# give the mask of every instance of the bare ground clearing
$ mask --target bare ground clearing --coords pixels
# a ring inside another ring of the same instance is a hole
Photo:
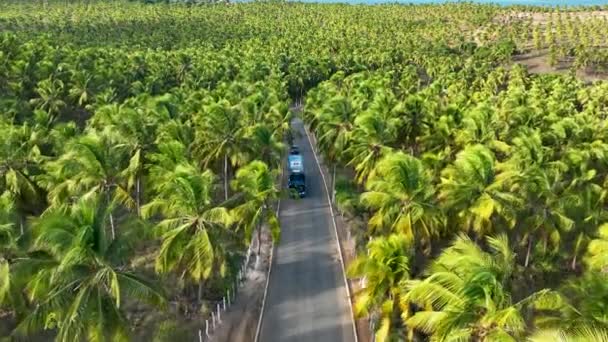
[[[494,22],[502,24],[508,24],[515,20],[531,20],[533,24],[545,25],[550,20],[552,16],[557,16],[556,12],[532,12],[514,11],[510,11],[501,14],[495,18]],[[593,18],[608,19],[608,11],[604,10],[594,10],[592,11],[581,11],[561,12],[561,15],[582,20]]]
[[[556,66],[551,66],[548,60],[548,52],[544,51],[535,51],[527,53],[513,56],[513,63],[525,65],[530,73],[535,74],[567,74],[571,72],[572,61],[564,59],[559,61]],[[588,69],[586,70],[577,70],[576,75],[578,78],[587,82],[593,82],[608,79],[608,74],[593,71],[593,70]]]

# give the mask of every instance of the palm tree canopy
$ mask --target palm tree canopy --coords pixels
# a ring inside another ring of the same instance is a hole
[[[23,259],[14,265],[16,275],[33,274],[25,286],[28,297],[38,305],[20,324],[17,331],[21,333],[28,333],[50,325],[56,326],[58,331],[56,340],[62,341],[86,338],[93,341],[124,340],[128,337],[123,307],[128,300],[138,299],[161,307],[165,302],[164,293],[151,283],[129,271],[126,266],[127,258],[137,235],[137,229],[131,224],[130,234],[122,234],[118,239],[110,239],[108,235],[107,218],[111,208],[102,204],[103,200],[92,197],[83,199],[72,205],[51,209],[33,223],[34,231],[34,249],[27,258]]]
[[[241,204],[232,209],[232,214],[238,225],[244,229],[246,240],[250,240],[255,229],[261,224],[268,223],[274,242],[278,242],[280,235],[280,228],[278,219],[274,211],[270,206],[272,201],[278,198],[280,191],[276,186],[277,178],[277,171],[273,171],[262,161],[256,160],[244,166],[238,170],[235,178],[232,182],[232,188],[238,193],[241,198]]]
[[[198,281],[209,278],[214,270],[219,270],[222,275],[225,271],[225,256],[224,246],[218,243],[226,233],[226,229],[231,223],[231,217],[225,208],[215,206],[213,199],[214,191],[216,187],[216,178],[210,170],[200,172],[195,166],[188,164],[178,164],[171,173],[170,177],[163,177],[156,189],[158,193],[154,199],[142,207],[142,214],[144,218],[149,218],[158,213],[164,216],[157,224],[155,229],[163,241],[157,258],[156,267],[159,272],[167,272],[175,270],[181,270],[183,275],[188,274],[193,280]]]
[[[373,312],[380,313],[380,326],[375,337],[379,341],[388,341],[392,330],[398,330],[394,328],[400,293],[400,284],[410,278],[410,257],[412,253],[411,241],[404,234],[392,234],[385,237],[378,237],[371,240],[367,245],[368,253],[361,255],[351,263],[348,270],[350,277],[365,277],[365,286],[356,295],[355,313],[360,316],[365,316]]]
[[[368,180],[366,184],[367,191],[361,195],[361,202],[367,207],[375,211],[369,222],[369,226],[380,231],[387,228],[391,231],[400,233],[411,241],[418,239],[429,242],[431,238],[438,235],[441,231],[444,220],[441,213],[435,203],[435,194],[429,173],[418,159],[402,152],[396,152],[388,155],[377,164],[372,175]]]
[[[494,216],[497,215],[504,219],[508,225],[514,225],[513,208],[521,202],[518,197],[508,192],[504,187],[505,179],[500,177],[493,153],[486,147],[482,145],[473,145],[467,147],[456,156],[456,160],[442,171],[439,197],[448,211],[453,211],[462,220],[465,229],[472,229],[480,233],[492,229]]]
[[[497,339],[515,341],[526,331],[524,308],[530,308],[532,303],[552,298],[553,293],[547,289],[532,294],[516,303],[512,299],[510,291],[515,258],[505,235],[487,239],[490,252],[483,251],[480,247],[463,234],[435,260],[428,269],[428,276],[423,280],[412,280],[404,283],[402,307],[413,303],[424,309],[407,319],[407,324],[431,336],[433,340],[439,341],[476,339],[485,340],[493,340]]]

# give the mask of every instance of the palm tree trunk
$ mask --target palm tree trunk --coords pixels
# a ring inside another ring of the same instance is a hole
[[[261,258],[261,243],[262,245],[261,236],[261,227],[258,227],[258,231],[257,235],[258,235],[257,239],[258,243],[258,249],[256,257],[256,269],[258,268]]]
[[[260,226],[259,228],[258,226],[257,233],[258,249],[257,254],[260,255],[261,251],[261,235],[262,231]]]
[[[115,226],[114,222],[113,215],[111,212],[109,216],[111,228],[112,239],[113,241],[116,237]]]
[[[227,152],[224,156],[224,189],[225,201],[229,200],[228,199],[228,159]]]
[[[575,252],[573,259],[571,263],[571,268],[574,272],[576,270],[577,256],[577,255]]]
[[[140,216],[141,216],[141,176],[139,175],[137,176],[136,185],[136,197],[137,215]]]
[[[332,204],[335,203],[336,184],[336,165],[335,162],[333,166],[332,179],[332,196],[331,200]]]
[[[528,267],[530,257],[532,241],[532,237],[530,236],[529,235],[528,240],[527,252],[526,254],[525,263],[524,267]]]
[[[257,248],[256,259],[255,263],[254,268],[255,269],[257,270],[259,266],[261,258],[261,245],[262,243],[261,238],[262,232],[262,228],[260,224],[258,224],[257,227]]]
[[[199,280],[198,285],[197,298],[197,302],[200,304],[202,301],[203,281]]]
[[[113,215],[110,211],[109,218],[111,229],[112,240],[114,240],[116,236],[115,230],[115,226],[113,216]],[[110,195],[109,190],[106,191],[106,196],[107,204],[109,207],[110,203]]]

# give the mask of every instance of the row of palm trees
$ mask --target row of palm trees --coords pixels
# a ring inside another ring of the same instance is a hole
[[[577,70],[604,73],[607,69],[607,54],[605,48],[605,38],[602,33],[605,29],[608,17],[602,12],[583,11],[585,12],[557,11],[547,13],[531,12],[518,12],[506,14],[480,31],[480,42],[493,41],[497,39],[508,39],[516,43],[519,51],[533,55],[546,55],[546,62],[552,67],[558,68],[571,67]]]
[[[399,35],[403,46],[417,46],[410,38],[425,33],[427,25],[412,35],[411,23],[434,12],[424,9],[391,8],[374,13],[366,9],[332,7],[330,11],[313,5],[265,4],[195,8],[183,6],[143,6],[133,3],[48,2],[0,3],[0,103],[2,136],[0,176],[1,210],[0,306],[14,326],[13,336],[55,335],[57,340],[124,340],[142,332],[133,325],[138,300],[166,308],[176,303],[186,311],[203,310],[205,299],[211,299],[232,281],[243,251],[256,239],[259,252],[262,226],[267,226],[276,240],[281,230],[271,206],[279,194],[275,182],[289,122],[288,96],[296,97],[339,70],[353,72],[404,61],[409,58],[428,59],[428,53],[406,56],[390,42],[382,39],[370,47],[377,16],[393,13],[390,17],[395,26],[384,27],[388,34]],[[443,23],[444,17],[435,15],[426,46],[441,45],[440,37],[455,36]],[[454,20],[464,24],[477,15],[490,17],[492,6],[469,11],[471,5],[457,5]],[[362,13],[366,24],[343,30],[344,20]],[[319,35],[309,28],[323,16],[328,34]],[[368,51],[382,51],[382,58],[375,58]],[[347,43],[336,45],[336,36]]]
[[[366,286],[357,295],[356,311],[376,322],[376,339],[382,341],[410,339],[481,341],[534,339],[551,335],[606,334],[605,310],[594,304],[608,294],[604,289],[606,264],[605,226],[606,218],[605,184],[608,168],[605,115],[606,105],[600,99],[607,94],[604,84],[588,86],[571,76],[530,76],[520,65],[507,70],[487,62],[488,55],[481,55],[458,71],[423,82],[416,67],[351,74],[337,74],[308,93],[304,115],[317,137],[326,162],[356,176],[356,196],[337,193],[352,217],[365,222],[360,257],[350,266],[351,277],[365,279]],[[546,329],[533,336],[534,329]]]
[[[433,340],[442,341],[455,339],[465,341],[517,341],[525,339],[531,341],[606,341],[606,334],[603,305],[606,293],[606,275],[596,272],[589,272],[579,278],[573,278],[562,283],[558,289],[543,289],[529,293],[524,297],[516,291],[529,290],[521,283],[525,270],[517,263],[515,254],[506,235],[487,238],[482,247],[466,235],[460,235],[430,263],[424,273],[415,278],[412,274],[412,247],[403,234],[392,234],[372,239],[367,246],[367,255],[359,257],[349,267],[350,276],[365,277],[366,285],[358,294],[355,308],[358,315],[370,315],[379,323],[375,334],[376,340],[417,340],[423,335]],[[532,326],[539,329],[530,334]]]
[[[2,117],[2,124],[1,210],[0,307],[10,312],[15,325],[12,335],[31,337],[48,330],[59,340],[127,340],[135,333],[129,324],[130,310],[138,301],[168,309],[168,302],[179,301],[196,308],[231,284],[243,254],[256,233],[259,247],[262,226],[268,226],[274,239],[279,239],[280,228],[271,206],[280,193],[277,182],[284,137],[290,116],[282,89],[274,87],[272,81],[244,81],[227,82],[210,91],[179,88],[160,96],[144,94],[108,104],[92,103],[91,114],[82,128],[65,116],[70,114],[36,102],[32,114]],[[148,254],[154,263],[137,266],[137,259]]]
[[[5,2],[0,3],[0,131],[3,137],[0,147],[0,306],[16,324],[15,335],[44,331],[60,339],[123,340],[133,335],[132,318],[136,299],[159,306],[207,299],[226,286],[244,250],[266,225],[277,240],[279,225],[270,207],[279,192],[275,185],[284,138],[289,132],[288,101],[306,96],[305,117],[314,130],[324,157],[333,167],[355,172],[356,184],[341,184],[335,200],[348,205],[368,226],[369,249],[353,267],[353,276],[364,276],[368,285],[359,297],[358,312],[378,317],[378,337],[396,339],[429,337],[438,340],[453,333],[462,339],[527,338],[532,327],[552,328],[536,319],[559,319],[592,328],[602,318],[603,273],[605,267],[604,194],[606,86],[585,87],[573,78],[529,77],[522,68],[500,69],[516,50],[510,35],[477,46],[473,41],[478,31],[504,10],[496,6],[470,4],[357,6],[280,3],[253,3],[223,6],[142,5],[135,2]],[[562,280],[565,271],[586,276],[568,288]],[[543,330],[549,337],[589,331]],[[453,257],[471,269],[453,269]],[[533,285],[523,289],[516,285],[524,281]],[[363,195],[342,192],[354,188]]]

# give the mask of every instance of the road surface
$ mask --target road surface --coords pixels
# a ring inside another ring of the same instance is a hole
[[[307,197],[303,199],[286,199],[281,204],[280,218],[282,230],[281,240],[275,252],[260,335],[259,342],[355,342],[353,327],[335,235],[327,196],[320,173],[301,121],[297,120],[293,124],[293,128],[299,133],[295,140],[303,156],[307,183]]]

